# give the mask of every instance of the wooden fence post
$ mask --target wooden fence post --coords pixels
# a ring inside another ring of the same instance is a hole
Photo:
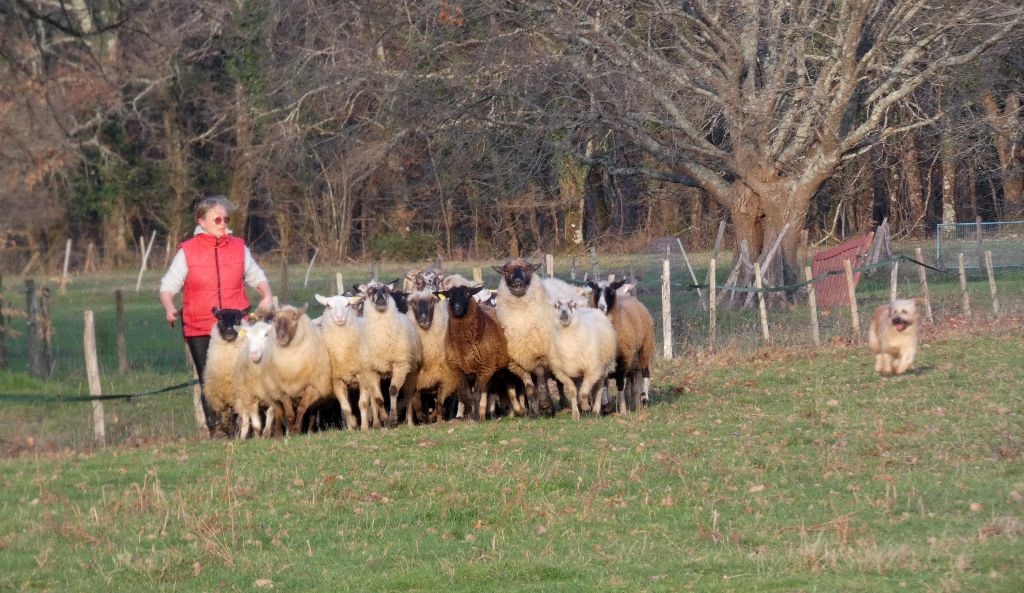
[[[7,360],[5,336],[6,332],[6,319],[3,311],[4,307],[3,284],[3,276],[0,274],[0,369],[7,369]]]
[[[143,254],[142,261],[136,285],[136,292],[140,291],[141,284],[144,272],[147,270],[147,263],[152,247],[155,242],[156,231],[154,230],[152,233],[149,243],[145,246],[145,250]],[[140,243],[145,245],[144,237],[140,237]]]
[[[570,278],[574,283],[577,279],[577,256],[574,254],[571,258]]]
[[[666,258],[663,262],[662,291],[663,334],[663,354],[664,358],[669,359],[673,357],[672,342],[671,308],[670,269],[670,261]]]
[[[856,299],[855,285],[853,275],[851,263],[849,258],[843,260],[844,269],[846,277],[850,303],[851,319],[851,327],[855,341],[859,343],[861,339],[859,317]]]
[[[52,347],[53,327],[50,318],[49,311],[50,291],[48,287],[44,286],[40,291],[39,306],[39,321],[38,325],[40,342],[42,350],[41,355],[41,370],[43,376],[48,377],[51,375],[54,363]]]
[[[758,304],[763,338],[766,343],[770,341],[770,336],[766,313],[766,301],[764,292],[762,292],[763,288],[761,269],[759,261],[754,263],[755,281],[755,286],[758,291]]]
[[[716,329],[717,296],[716,285],[716,259],[712,258],[709,262],[708,278],[709,280],[709,307],[710,311],[709,324],[709,342],[710,350],[714,351],[715,347]]]
[[[934,322],[930,301],[930,296],[927,282],[926,271],[924,267],[919,265],[918,268],[919,280],[925,305],[926,319],[930,324]],[[923,256],[921,248],[917,247],[914,251],[918,261],[923,262]]]
[[[812,282],[813,276],[812,270],[810,266],[805,266],[804,268],[806,281],[808,281],[808,303],[810,311],[811,323],[812,341],[816,347],[820,346],[820,336],[817,312],[816,303],[816,297],[814,283]]]
[[[976,236],[976,257],[979,269],[982,267],[984,259],[984,253],[982,233],[982,219],[980,216],[976,216],[975,226]]]
[[[547,253],[545,255],[545,272],[547,277],[551,277],[554,276],[554,263],[553,254]]]
[[[960,253],[958,256],[958,270],[960,287],[962,299],[962,310],[964,317],[971,318],[970,299],[967,286],[965,267],[965,261],[964,254]]]
[[[90,395],[97,396],[102,394],[96,346],[93,311],[87,309],[84,313],[84,352]],[[103,403],[99,400],[92,400],[92,414],[94,433],[94,438],[97,444],[101,446],[105,444],[105,421]]]
[[[994,275],[992,252],[987,249],[984,253],[985,266],[986,266],[993,307],[993,312],[995,316],[999,317],[999,305],[998,301],[996,283]]]
[[[335,277],[336,281],[336,286],[337,294],[340,295],[344,294],[345,290],[343,276],[341,272],[337,272]]]
[[[890,304],[896,300],[898,292],[898,279],[899,261],[895,261],[893,264],[890,275]]]
[[[38,315],[38,302],[34,279],[25,279],[26,311],[27,316],[26,329],[26,340],[27,370],[29,375],[38,378],[42,377],[41,364],[41,356],[39,338]]]
[[[315,262],[316,258],[318,254],[318,248],[315,248],[312,256],[308,265],[304,280],[303,286],[304,290],[308,285],[308,279],[312,268]]]
[[[122,375],[127,374],[129,370],[126,342],[126,332],[123,293],[122,289],[115,289],[116,319],[117,342],[118,356],[118,373]]]
[[[596,279],[598,268],[598,257],[596,247],[590,247],[590,258],[592,266],[592,274]]]
[[[473,274],[473,280],[474,284],[479,285],[483,285],[482,273],[482,269],[479,267],[474,267],[472,272]]]
[[[276,311],[279,308],[278,305],[277,297],[280,296],[280,300],[287,303],[289,299],[289,271],[288,260],[286,254],[282,253],[281,270],[281,281],[279,294],[275,296],[275,301],[274,306]]]
[[[60,282],[60,295],[66,295],[66,288],[68,281],[68,274],[72,242],[72,238],[67,238],[66,245],[65,254]]]

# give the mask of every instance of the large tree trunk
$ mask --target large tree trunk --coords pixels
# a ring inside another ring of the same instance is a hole
[[[915,135],[907,134],[901,156],[903,168],[903,177],[910,208],[910,219],[906,224],[905,232],[909,235],[916,235],[918,229],[922,227],[925,214],[926,204],[924,193],[922,189],[919,156]]]
[[[172,248],[185,239],[185,221],[190,220],[188,215],[187,176],[187,166],[179,130],[171,110],[167,109],[163,114],[163,121],[165,140],[165,154],[168,162],[169,176],[169,182],[171,189],[171,200],[168,205],[167,212],[166,228],[168,236],[167,240]],[[170,263],[165,260],[165,267]]]
[[[941,140],[942,162],[942,224],[952,224],[956,222],[955,196],[956,182],[956,160],[955,141],[948,127],[943,127]]]
[[[120,267],[129,261],[127,209],[122,199],[118,198],[113,206],[107,221],[103,226],[104,266],[109,269]]]
[[[248,239],[247,232],[247,219],[253,184],[253,147],[252,120],[247,96],[243,84],[237,83],[235,89],[235,133],[236,151],[234,157],[232,181],[229,193],[229,198],[236,207],[235,222],[235,228],[242,239]]]
[[[1019,156],[1024,135],[1022,131],[1021,102],[1017,93],[1009,92],[1005,100],[1005,107],[1001,110],[995,98],[990,92],[982,99],[988,121],[994,131],[993,135],[1000,163],[1005,205],[1005,218],[1018,221],[1024,214],[1024,169],[1021,163]]]

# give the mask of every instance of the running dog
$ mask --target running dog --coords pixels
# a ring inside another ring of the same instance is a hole
[[[875,372],[884,375],[900,375],[906,372],[913,363],[918,345],[918,337],[920,321],[920,314],[917,305],[923,301],[916,297],[915,299],[900,299],[879,307],[873,312],[869,332],[869,343],[871,351],[875,354]]]

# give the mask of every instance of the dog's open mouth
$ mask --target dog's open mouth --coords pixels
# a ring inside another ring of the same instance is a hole
[[[906,329],[907,325],[906,321],[900,320],[895,320],[894,319],[893,324],[896,328],[898,331],[902,331]]]

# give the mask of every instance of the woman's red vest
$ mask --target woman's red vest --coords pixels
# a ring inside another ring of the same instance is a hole
[[[209,336],[216,319],[211,311],[214,306],[221,308],[246,309],[249,305],[244,285],[245,247],[243,241],[230,235],[218,238],[208,233],[201,233],[179,245],[184,252],[188,269],[183,290],[183,311],[182,320],[185,337]]]

